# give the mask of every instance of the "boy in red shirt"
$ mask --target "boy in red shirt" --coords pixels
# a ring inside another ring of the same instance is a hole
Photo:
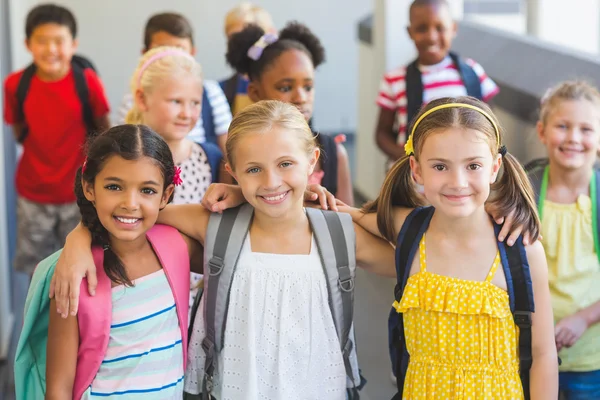
[[[16,138],[23,146],[23,154],[17,168],[16,174],[18,231],[16,256],[14,262],[15,268],[30,275],[39,261],[63,246],[67,233],[77,225],[80,217],[73,188],[76,172],[84,161],[83,148],[90,130],[98,132],[109,127],[108,113],[109,107],[102,83],[92,68],[79,69],[79,75],[74,74],[72,60],[78,44],[76,39],[77,27],[73,14],[65,8],[50,4],[44,4],[31,9],[26,20],[26,45],[33,58],[33,65],[24,70],[13,73],[6,78],[4,86],[4,118],[7,124],[11,125]],[[29,83],[24,100],[18,96],[21,81],[28,71],[34,72],[29,76]],[[86,89],[88,107],[84,109],[79,91],[83,84]],[[90,109],[89,123],[86,123],[85,109]],[[80,75],[82,84],[76,87],[76,81]]]

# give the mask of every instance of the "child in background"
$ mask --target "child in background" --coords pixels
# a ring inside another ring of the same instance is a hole
[[[248,91],[251,101],[267,100],[277,100],[291,103],[299,109],[308,121],[312,118],[314,107],[314,91],[315,69],[325,61],[325,51],[320,41],[307,26],[297,23],[289,23],[279,35],[267,33],[257,25],[250,25],[232,36],[228,43],[227,62],[240,73],[248,76],[250,80]],[[337,143],[332,136],[314,134],[323,153],[309,183],[320,184],[346,204],[353,204],[353,193],[347,152],[341,143]]]
[[[33,58],[33,64],[24,70],[14,72],[6,78],[4,86],[4,120],[12,127],[16,140],[23,145],[23,154],[19,162],[16,173],[18,237],[14,268],[31,275],[36,265],[47,256],[62,247],[68,232],[76,226],[80,218],[73,189],[74,176],[84,157],[82,150],[88,135],[108,128],[109,107],[102,83],[92,68],[85,68],[74,64],[73,57],[78,45],[76,20],[68,9],[52,4],[42,4],[32,9],[26,18],[26,45]],[[88,99],[80,99],[77,89],[82,85],[89,93]],[[24,101],[20,92],[25,80],[28,87]]]
[[[410,23],[407,30],[418,52],[418,58],[410,64],[390,71],[383,77],[377,102],[380,109],[375,135],[378,147],[392,162],[404,156],[403,146],[406,140],[407,127],[413,119],[421,106],[437,98],[469,95],[488,102],[499,92],[497,85],[486,75],[482,67],[474,61],[469,59],[464,60],[450,51],[457,29],[456,23],[451,16],[451,10],[447,0],[414,0],[410,7]]]
[[[146,126],[124,125],[115,127],[100,135],[90,145],[86,159],[76,178],[75,189],[82,224],[92,233],[91,247],[98,274],[98,289],[95,298],[82,293],[80,314],[63,319],[55,311],[55,300],[49,300],[47,285],[61,252],[57,252],[40,263],[35,271],[26,304],[24,330],[19,342],[15,365],[18,400],[40,399],[57,400],[61,399],[136,398],[142,393],[145,399],[182,399],[187,349],[187,301],[190,259],[203,256],[199,244],[170,227],[155,224],[159,211],[170,202],[178,176],[168,145]]]
[[[202,101],[201,118],[197,118],[197,123],[189,133],[189,138],[197,143],[216,143],[224,151],[228,128],[232,117],[223,91],[216,81],[204,80]],[[190,22],[182,15],[175,13],[161,13],[154,15],[147,21],[144,32],[144,46],[142,54],[154,48],[163,46],[178,47],[194,56],[196,52],[193,39],[193,32]],[[123,99],[117,120],[119,124],[124,123],[126,115],[133,105],[133,97],[131,93],[127,93]]]
[[[271,17],[267,11],[259,6],[248,2],[242,2],[230,10],[225,17],[224,27],[225,35],[228,42],[232,35],[241,31],[249,24],[254,24],[259,26],[266,32],[274,33],[276,31]],[[220,82],[220,84],[227,98],[232,114],[234,115],[253,102],[251,101],[247,94],[248,86],[248,77],[237,72],[231,77]]]
[[[600,144],[600,93],[592,86],[583,82],[570,81],[562,83],[551,89],[543,99],[537,129],[540,139],[547,149],[548,159],[536,162],[530,167],[529,176],[537,190],[538,208],[542,226],[543,244],[548,262],[550,290],[554,314],[556,344],[562,362],[560,368],[560,390],[566,400],[600,399],[600,286],[599,237],[597,221],[599,171],[595,165]]]
[[[176,164],[181,170],[181,185],[175,189],[173,204],[199,204],[210,184],[214,182],[231,182],[229,175],[224,169],[223,156],[218,146],[207,142],[199,144],[190,140],[188,133],[197,123],[200,113],[203,83],[201,67],[188,52],[176,47],[156,47],[143,54],[131,81],[131,90],[134,103],[126,117],[126,122],[132,124],[143,124],[148,126],[160,135],[168,144]],[[190,281],[190,307],[192,306],[202,276],[192,273]]]

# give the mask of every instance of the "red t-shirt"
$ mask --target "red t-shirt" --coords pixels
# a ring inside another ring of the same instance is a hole
[[[71,70],[64,78],[53,82],[43,81],[36,76],[33,77],[23,106],[25,118],[29,132],[23,144],[23,154],[16,171],[16,185],[18,194],[31,201],[47,204],[58,204],[76,201],[74,193],[74,181],[77,170],[84,161],[84,145],[86,141],[87,129],[83,118],[82,105],[77,95],[73,73]],[[85,68],[84,73],[88,87],[91,107],[95,118],[106,115],[110,110],[102,83],[93,70]],[[8,76],[5,81],[4,90],[4,120],[10,125],[17,123],[17,86],[24,71],[18,71]]]

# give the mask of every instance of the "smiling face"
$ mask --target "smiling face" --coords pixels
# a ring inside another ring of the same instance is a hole
[[[54,23],[47,23],[38,26],[34,29],[30,37],[26,42],[26,46],[31,53],[39,75],[44,79],[53,80],[59,79],[67,74],[70,68],[71,59],[77,48],[77,42],[73,37],[70,30],[67,26]]]
[[[600,121],[598,111],[592,102],[585,100],[564,100],[555,105],[546,118],[545,122],[539,122],[537,126],[538,133],[542,143],[546,146],[550,162],[564,170],[591,169],[596,161],[597,153],[600,149]]]
[[[148,157],[143,157],[137,160],[126,160],[118,155],[114,155],[107,159],[92,183],[83,181],[84,196],[94,204],[100,221],[109,233],[111,241],[134,242],[138,240],[145,240],[146,233],[156,222],[159,210],[166,206],[174,188],[171,184],[164,190],[164,179],[161,172],[155,161]]]
[[[136,94],[137,106],[142,113],[144,123],[160,135],[168,142],[172,141],[183,140],[195,126],[200,116],[202,101],[202,82],[198,77],[188,72],[183,71],[177,74],[164,76],[149,93],[144,94],[140,89]]]
[[[313,171],[319,155],[319,150],[315,149],[308,152],[303,139],[298,136],[306,133],[286,130],[276,125],[270,129],[262,132],[246,132],[237,141],[231,159],[232,167],[228,165],[228,169],[236,179],[246,199],[255,209],[257,213],[261,213],[272,218],[285,218],[289,213],[300,210],[303,206],[304,193],[308,183],[308,177]]]
[[[452,19],[451,12],[447,4],[440,4],[438,5],[421,5],[412,7],[410,13],[410,24],[408,28],[409,35],[414,42],[418,52],[419,62],[423,65],[433,65],[442,61],[448,54],[457,31],[456,24]]]
[[[415,157],[411,157],[411,167],[418,183],[424,186],[424,194],[428,201],[439,211],[450,218],[460,218],[472,215],[476,211],[482,208],[490,193],[490,186],[496,179],[501,163],[500,154],[493,157],[488,140],[482,133],[471,129],[454,127],[445,130],[431,133],[425,138],[417,161]]]
[[[256,102],[262,100],[278,100],[296,106],[304,116],[307,121],[312,117],[314,101],[314,68],[312,60],[305,52],[295,49],[291,49],[284,52],[261,74],[260,79],[251,82],[248,88],[248,92],[252,101]]]

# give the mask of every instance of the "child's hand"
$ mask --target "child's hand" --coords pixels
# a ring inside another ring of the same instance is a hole
[[[555,329],[555,338],[557,346],[557,351],[564,347],[570,347],[574,345],[588,328],[588,323],[585,317],[580,313],[576,313],[563,319],[556,324]]]
[[[523,233],[523,244],[526,245],[530,244],[531,239],[530,232],[522,232],[525,226],[521,225],[517,226],[513,225],[515,215],[514,211],[507,216],[498,215],[499,213],[497,209],[495,209],[492,203],[486,203],[485,207],[487,211],[492,217],[497,224],[504,224],[498,236],[498,241],[503,242],[508,235],[507,245],[511,246],[515,243],[519,236]],[[539,239],[542,239],[540,234]]]
[[[219,183],[213,183],[208,188],[202,200],[201,204],[208,210],[220,213],[227,209],[236,207],[246,202],[241,189],[239,186]]]
[[[80,289],[81,282],[84,277],[87,277],[89,295],[94,296],[97,284],[96,269],[90,247],[91,240],[88,231],[81,228],[76,228],[68,237],[64,248],[59,258],[51,281],[49,297],[56,297],[57,311],[65,319],[69,314],[73,316],[77,314]]]
[[[334,195],[318,184],[309,184],[306,191],[304,196],[305,202],[313,203],[318,201],[320,208],[326,210],[330,209],[334,211],[338,211],[337,205],[340,204],[344,205],[344,203],[336,199]],[[313,206],[316,204],[308,204],[308,206]]]

